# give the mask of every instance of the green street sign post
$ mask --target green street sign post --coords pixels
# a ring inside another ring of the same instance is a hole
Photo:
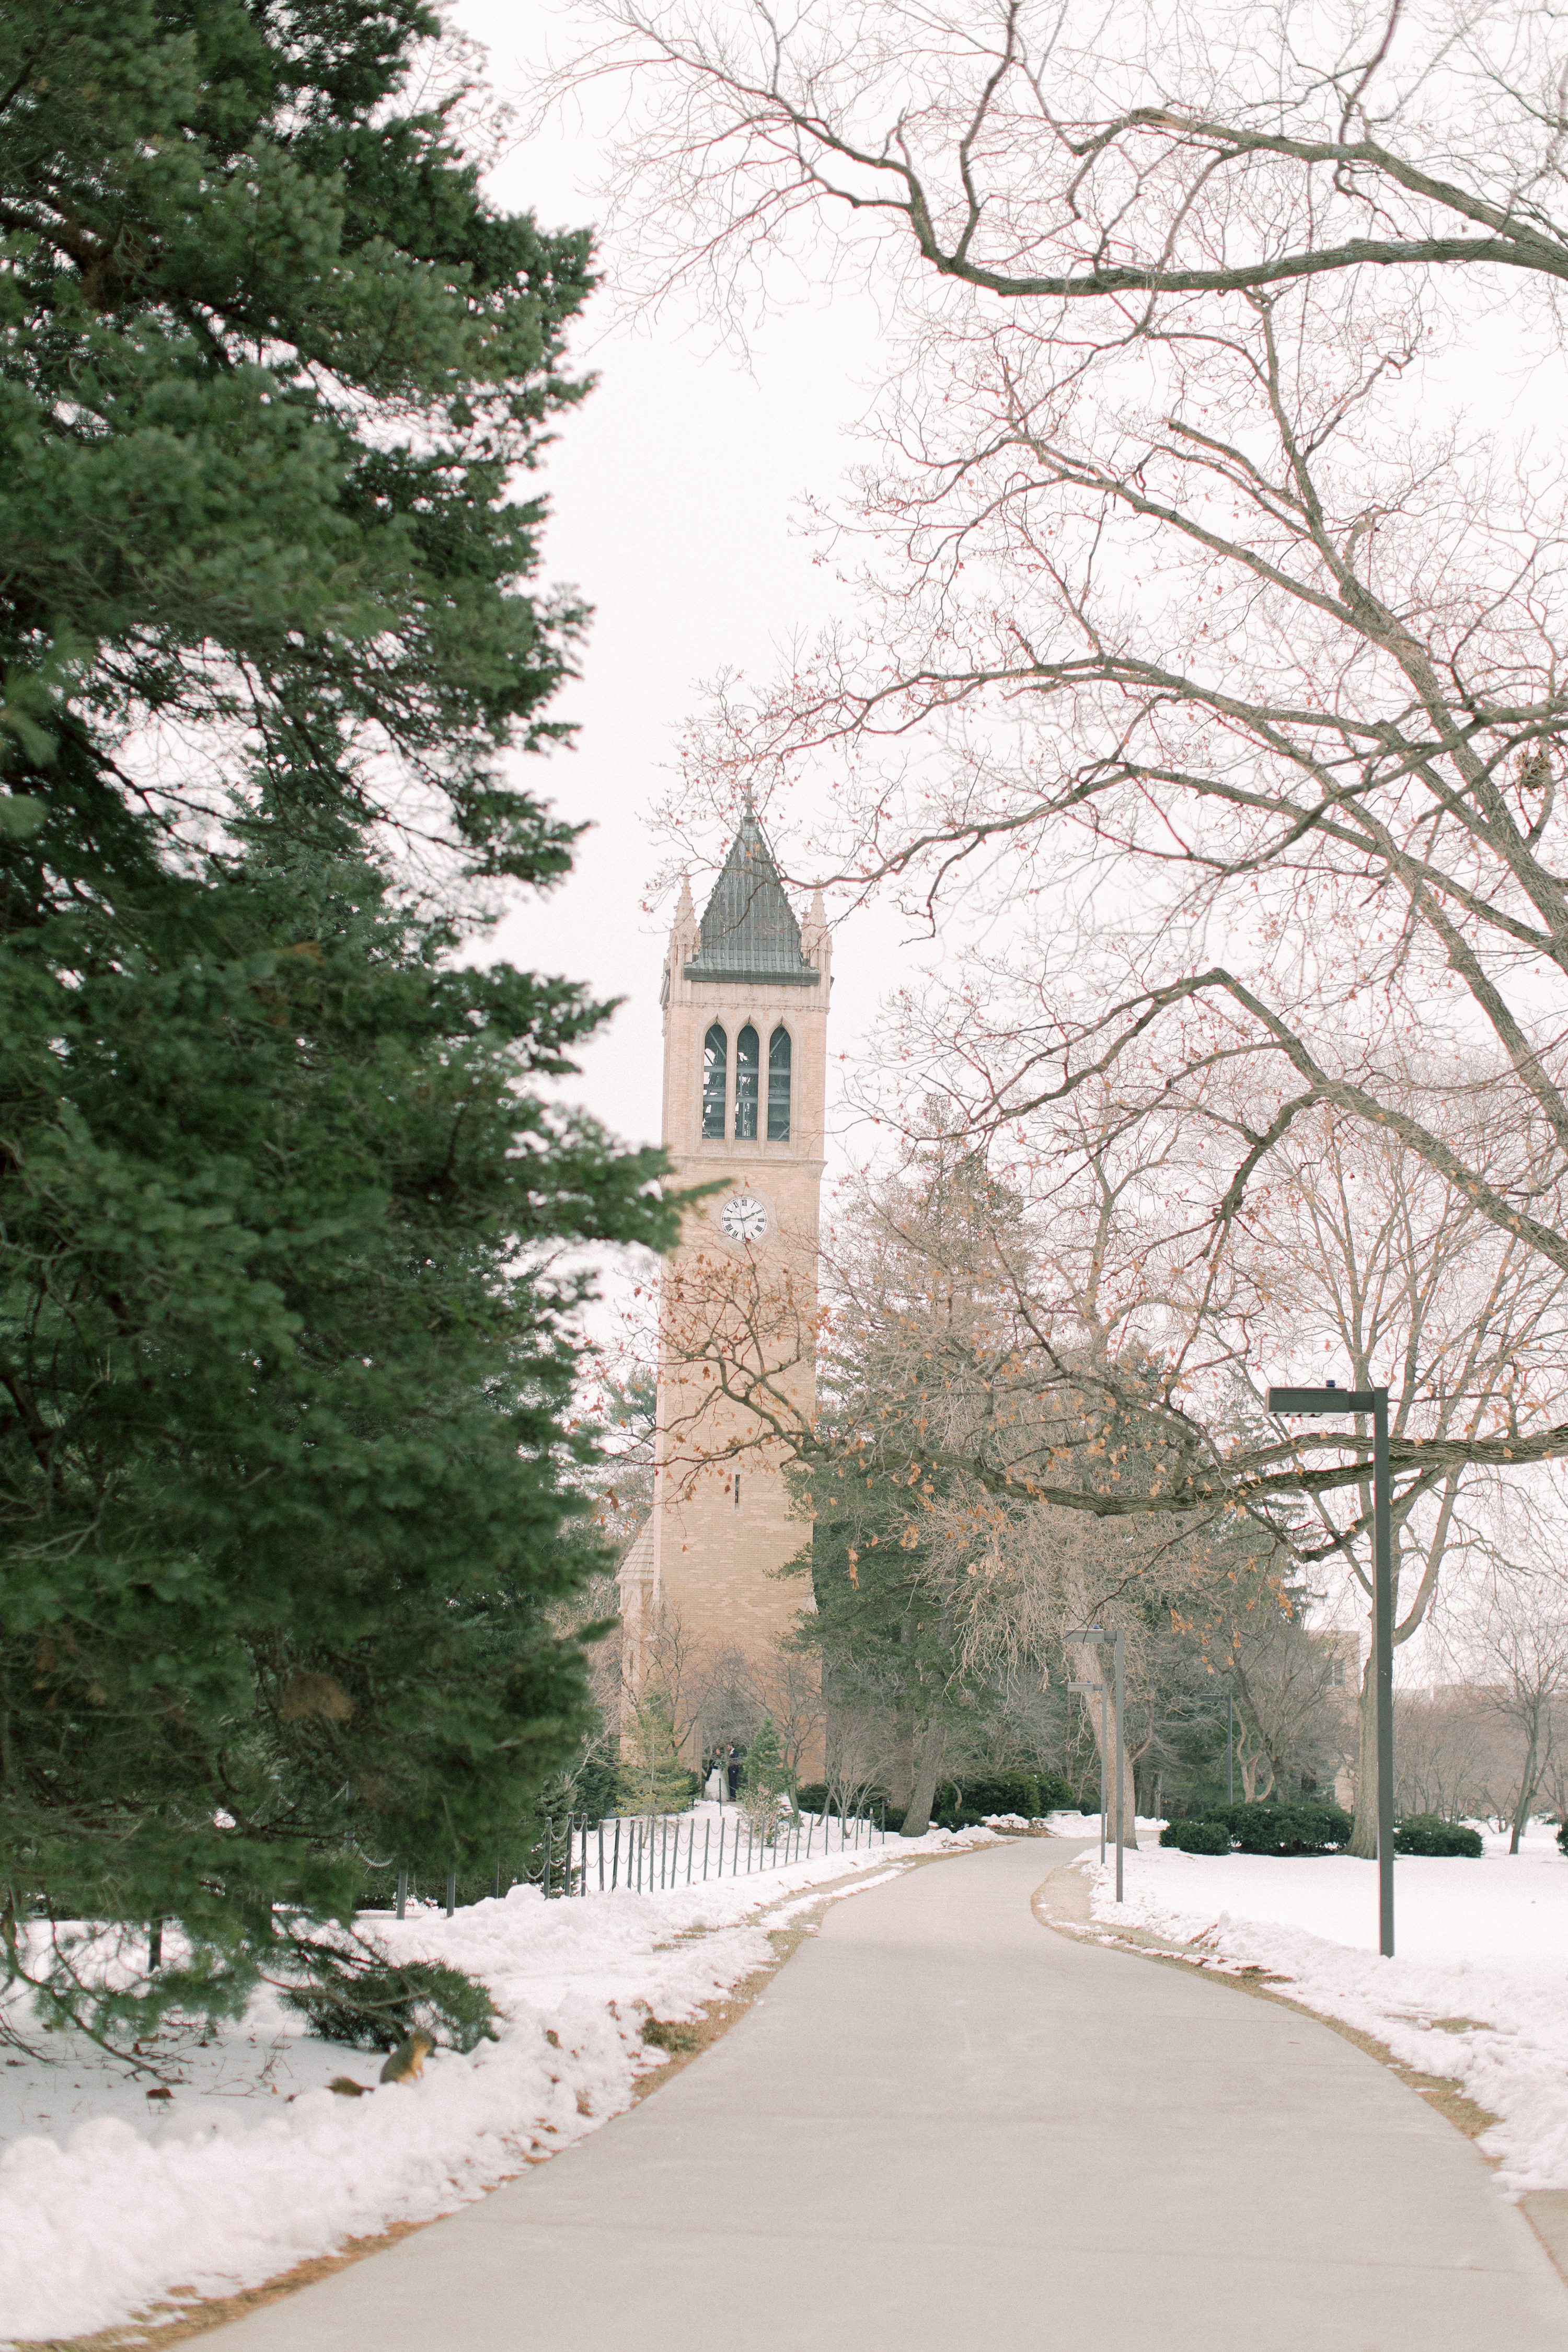
[[[1391,1511],[1388,1430],[1388,1389],[1381,1385],[1362,1391],[1342,1390],[1331,1382],[1322,1388],[1269,1387],[1267,1409],[1277,1415],[1372,1414],[1373,1425],[1373,1632],[1375,1727],[1376,1731],[1380,1954],[1394,1956],[1394,1889],[1393,1601]]]

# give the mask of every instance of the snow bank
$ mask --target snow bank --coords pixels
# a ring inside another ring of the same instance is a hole
[[[1182,1943],[1196,1941],[1224,1961],[1258,1965],[1288,1980],[1278,1988],[1290,1999],[1374,2035],[1403,2063],[1458,2082],[1469,2097],[1502,2119],[1479,2144],[1500,2163],[1500,2180],[1511,2195],[1568,2184],[1568,1864],[1544,1824],[1510,1858],[1505,1839],[1489,1835],[1482,1860],[1400,1857],[1395,1869],[1395,1958],[1378,1957],[1376,1864],[1338,1855],[1295,1859],[1193,1856],[1156,1848],[1125,1856],[1125,1905],[1115,1906],[1113,1871],[1088,1858],[1097,1921],[1137,1926]]]
[[[908,1857],[991,1843],[989,1832],[941,1832],[655,1895],[625,1892],[548,1904],[531,1887],[458,1911],[367,1922],[395,1957],[443,1958],[485,1980],[503,2015],[500,2038],[468,2055],[436,2051],[417,2085],[378,2087],[379,2056],[321,2042],[268,1990],[258,1994],[242,2022],[204,2040],[196,2030],[172,2029],[147,2048],[174,2096],[150,2102],[146,2084],[74,2038],[35,2035],[14,2010],[16,2029],[49,2047],[46,2061],[6,2055],[0,2088],[0,2341],[80,2335],[129,2320],[153,2301],[230,2294],[399,2222],[432,2220],[579,2138],[630,2103],[638,2078],[668,2060],[640,2038],[644,2018],[688,2019],[774,1957],[765,1931],[808,1906],[811,1889],[836,1881],[849,1894],[894,1874]],[[335,2075],[359,2082],[371,2095],[346,2097],[326,2087]]]
[[[1053,1812],[1047,1818],[1047,1825],[1054,1835],[1066,1839],[1100,1838],[1100,1816],[1098,1811],[1087,1812],[1066,1810]],[[1166,1825],[1163,1818],[1137,1816],[1134,1826],[1140,1844],[1157,1843],[1159,1833]],[[1114,1835],[1114,1817],[1108,1823],[1108,1833]]]

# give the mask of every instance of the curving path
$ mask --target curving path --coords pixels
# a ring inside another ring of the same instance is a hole
[[[1024,1841],[921,1868],[837,1905],[736,2028],[646,2102],[526,2178],[376,2256],[219,2330],[225,2352],[1568,2352],[1568,2293],[1471,2147],[1389,2073],[1324,2027],[1216,1983],[1054,1936],[1032,1916],[1030,1894],[1071,1847]]]

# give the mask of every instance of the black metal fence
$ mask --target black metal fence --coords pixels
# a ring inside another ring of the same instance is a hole
[[[772,1837],[758,1832],[738,1806],[700,1818],[695,1814],[592,1817],[575,1814],[546,1820],[511,1861],[499,1860],[491,1880],[388,1870],[384,1885],[373,1885],[365,1910],[391,1909],[403,1919],[409,1903],[439,1902],[447,1913],[490,1895],[497,1899],[517,1884],[535,1884],[548,1898],[575,1898],[620,1890],[649,1893],[784,1867],[838,1853],[861,1851],[888,1843],[884,1811],[876,1820],[861,1815],[798,1813],[781,1822]]]
[[[797,1814],[784,1821],[772,1837],[758,1834],[739,1809],[700,1822],[694,1815],[612,1817],[594,1822],[584,1817],[568,1817],[564,1826],[563,1851],[553,1871],[555,1840],[546,1823],[544,1893],[548,1896],[579,1896],[626,1888],[636,1892],[661,1891],[761,1870],[782,1869],[795,1863],[888,1842],[885,1823],[852,1816]]]

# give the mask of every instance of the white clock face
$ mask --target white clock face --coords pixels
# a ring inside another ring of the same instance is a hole
[[[723,1204],[720,1213],[720,1223],[724,1233],[734,1241],[753,1243],[761,1240],[766,1233],[769,1213],[763,1202],[752,1195],[742,1193],[731,1196]]]

